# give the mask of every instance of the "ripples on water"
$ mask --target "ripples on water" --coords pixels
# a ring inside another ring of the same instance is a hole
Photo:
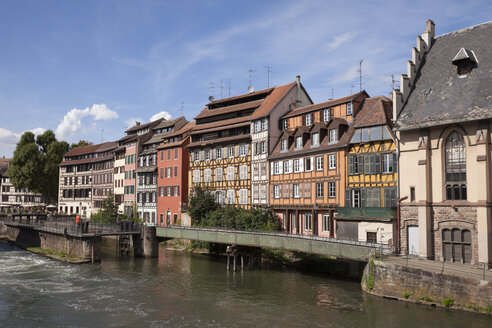
[[[492,318],[466,313],[448,311],[376,298],[362,293],[358,283],[331,279],[324,276],[306,274],[288,270],[253,270],[226,274],[225,262],[213,260],[205,256],[177,253],[161,250],[159,259],[127,259],[119,261],[109,256],[99,264],[70,265],[27,252],[0,241],[0,327],[392,327],[492,327]]]

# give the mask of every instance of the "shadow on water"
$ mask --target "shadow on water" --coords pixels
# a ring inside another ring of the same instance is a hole
[[[13,242],[6,240],[0,240],[0,252],[9,252],[18,251],[22,249],[18,247],[17,247],[14,242]]]

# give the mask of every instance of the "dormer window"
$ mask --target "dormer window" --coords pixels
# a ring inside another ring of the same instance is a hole
[[[282,122],[282,130],[284,130],[288,129],[288,120],[286,119],[285,118]]]
[[[338,140],[337,129],[330,129],[329,132],[329,141],[330,143],[337,142]]]
[[[323,114],[323,121],[326,122],[330,120],[330,109],[328,108],[329,109],[324,109]]]
[[[305,117],[305,124],[306,126],[310,126],[312,123],[312,114],[310,113],[308,114],[306,114]]]
[[[319,146],[319,133],[313,133],[312,136],[312,146]]]
[[[287,139],[283,139],[282,141],[281,139],[281,151],[287,151],[288,145],[288,141]]]
[[[300,136],[298,137],[296,137],[296,144],[295,148],[297,149],[302,148],[303,144],[302,146],[302,137]]]
[[[476,67],[477,63],[477,60],[473,51],[468,50],[464,48],[461,48],[452,61],[452,64],[456,66],[457,68],[457,72],[460,77],[463,77],[470,73],[472,69]]]
[[[347,115],[352,115],[352,103],[347,103]]]

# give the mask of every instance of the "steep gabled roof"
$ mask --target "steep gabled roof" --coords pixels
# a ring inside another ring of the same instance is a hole
[[[461,122],[492,118],[492,48],[492,21],[436,37],[429,51],[423,59],[420,70],[416,77],[413,88],[396,121],[395,128],[399,130],[405,130]],[[465,76],[459,76],[453,63],[458,53],[458,59],[462,60],[472,55],[477,65]],[[467,51],[461,51],[463,47]]]
[[[275,107],[288,93],[296,84],[296,81],[288,84],[277,87],[275,87],[271,93],[266,97],[264,101],[258,109],[256,109],[251,118],[253,120],[268,116]]]
[[[64,157],[69,157],[85,155],[90,154],[97,152],[99,148],[107,146],[108,144],[112,144],[112,142],[107,142],[105,143],[104,143],[82,147],[78,147],[74,148],[65,154],[64,153]]]
[[[366,98],[363,103],[354,120],[354,127],[359,127],[382,124],[387,124],[391,122],[392,114],[392,101],[384,96],[378,96],[376,97]]]
[[[151,128],[160,123],[165,119],[161,118],[144,124],[137,124],[125,131],[127,133],[137,131],[149,127],[147,128]]]

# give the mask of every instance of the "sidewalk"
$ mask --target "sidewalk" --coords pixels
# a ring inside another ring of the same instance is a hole
[[[439,273],[452,275],[464,278],[468,278],[480,280],[492,281],[492,270],[484,269],[483,267],[472,266],[468,264],[435,261],[413,257],[389,257],[385,258],[382,262],[415,268],[435,273]]]

